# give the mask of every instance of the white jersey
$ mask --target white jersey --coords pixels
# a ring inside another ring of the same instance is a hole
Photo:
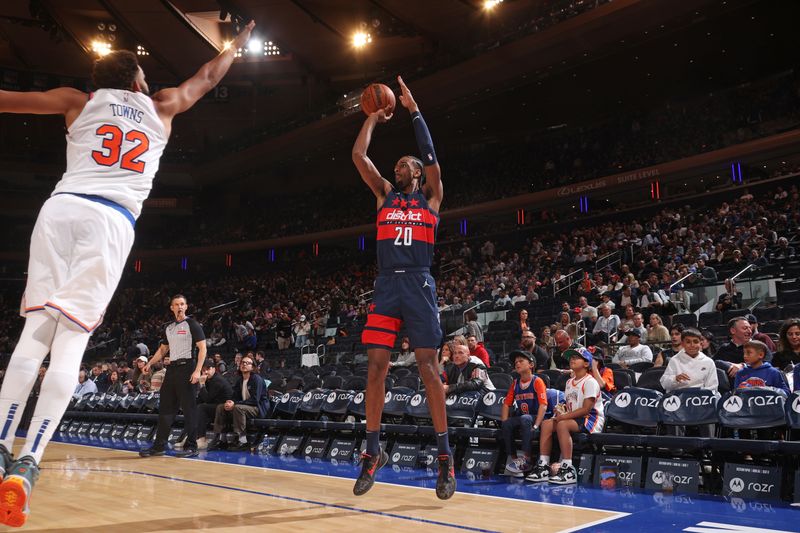
[[[99,196],[123,206],[137,219],[140,215],[142,206],[152,187],[152,182],[159,167],[159,161],[168,140],[163,123],[157,113],[150,97],[142,93],[116,89],[101,89],[91,95],[83,110],[70,127],[67,136],[67,169],[52,194],[71,193]]]
[[[595,406],[583,420],[576,420],[579,426],[583,425],[588,433],[597,433],[601,432],[604,424],[604,412],[602,398],[599,384],[590,373],[579,380],[573,378],[569,379],[565,388],[565,398],[567,410],[571,412],[583,407],[584,400],[587,398],[595,398]]]

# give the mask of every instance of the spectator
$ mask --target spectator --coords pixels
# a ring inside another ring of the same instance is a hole
[[[204,363],[201,377],[199,383],[197,402],[197,433],[199,437],[197,441],[198,449],[206,449],[208,444],[205,436],[208,428],[209,421],[215,418],[218,406],[233,399],[233,388],[229,382],[216,372],[216,366],[213,360],[207,359]]]
[[[515,290],[515,294],[511,299],[511,305],[513,306],[521,302],[525,302],[527,298],[525,294],[522,294],[522,289],[518,287]]]
[[[785,369],[790,365],[800,366],[800,318],[792,318],[785,320],[779,332],[779,351],[774,355],[772,363],[775,367],[781,370]],[[795,388],[799,385],[796,381]]]
[[[209,451],[221,448],[220,436],[228,420],[232,419],[234,431],[238,437],[238,443],[228,450],[235,451],[245,451],[249,449],[246,430],[248,418],[265,418],[269,408],[269,398],[267,392],[267,383],[257,374],[252,372],[255,363],[253,358],[245,355],[240,362],[240,376],[233,388],[233,398],[217,406],[214,423],[214,438],[208,445]]]
[[[741,309],[741,297],[735,288],[735,283],[728,279],[724,280],[725,292],[720,295],[716,307],[717,311],[724,313],[729,310],[734,309]]]
[[[665,303],[661,296],[656,292],[650,292],[651,285],[645,281],[640,284],[639,288],[638,307],[643,310],[648,309],[654,311],[660,310]]]
[[[525,479],[535,482],[549,481],[558,484],[572,484],[577,482],[577,472],[572,463],[572,454],[573,450],[572,433],[598,433],[602,431],[604,420],[603,404],[599,384],[588,372],[592,365],[592,354],[583,348],[582,350],[568,350],[565,356],[569,359],[573,377],[568,380],[565,391],[566,407],[553,418],[543,422],[540,435],[540,455],[538,463]],[[560,464],[556,475],[550,476],[550,453],[552,449],[553,432],[557,434],[561,453]]]
[[[123,385],[119,379],[119,372],[116,370],[112,370],[109,375],[109,380],[108,387],[106,393],[109,394],[122,395],[128,391],[123,392]]]
[[[614,363],[620,364],[623,368],[627,368],[631,365],[638,363],[653,362],[653,355],[649,346],[640,344],[641,333],[636,327],[627,332],[628,345],[620,348],[612,359]]]
[[[153,372],[150,381],[150,390],[154,391],[158,391],[160,390],[166,375],[166,368],[169,364],[169,355],[164,355],[161,362],[151,365]]]
[[[745,317],[749,323],[752,330],[751,339],[764,343],[767,347],[769,351],[767,357],[768,362],[777,348],[771,338],[767,335],[758,331],[758,318],[753,314],[747,314]]]
[[[615,393],[617,389],[616,388],[612,369],[605,366],[601,357],[596,357],[593,352],[593,358],[591,370],[591,375],[597,382],[604,397],[609,397]],[[589,349],[590,353],[594,347],[590,347]]]
[[[580,317],[587,322],[587,327],[592,326],[598,318],[598,309],[588,304],[588,299],[584,296],[579,297]]]
[[[556,346],[552,356],[551,368],[555,368],[560,370],[564,373],[570,373],[570,362],[566,354],[569,349],[580,349],[582,347],[573,341],[569,334],[564,329],[559,329],[554,336]]]
[[[79,373],[78,383],[73,393],[73,397],[78,399],[82,398],[86,394],[90,394],[88,393],[96,394],[98,391],[95,383],[87,378],[87,372],[82,369]]]
[[[231,366],[226,371],[222,372],[219,371],[220,366],[219,361],[216,360],[216,356],[215,354],[216,373],[221,375],[232,386],[234,386],[239,377],[239,372],[241,361],[243,357],[242,354],[237,352],[234,357],[234,360]],[[223,368],[227,368],[224,365]]]
[[[555,341],[551,333],[551,326],[544,326],[541,331],[541,335],[538,340],[537,344],[545,349],[550,348],[555,346]],[[537,368],[546,368],[546,366],[540,366],[537,361]]]
[[[291,344],[292,326],[287,313],[281,313],[281,314],[276,326],[277,344],[279,350],[284,350],[289,348]]]
[[[227,371],[227,364],[222,357],[221,353],[215,353],[213,357],[216,365],[216,369],[219,374],[224,375]]]
[[[520,347],[523,351],[529,352],[534,357],[535,368],[546,368],[549,361],[549,357],[546,350],[536,342],[536,337],[531,329],[521,334]]]
[[[733,379],[736,374],[744,365],[744,345],[751,339],[752,331],[749,323],[745,317],[735,317],[728,322],[728,326],[730,335],[730,341],[722,345],[718,350],[716,356],[716,361],[717,367],[721,368],[727,372],[729,378]]]
[[[488,368],[491,366],[490,359],[489,355],[486,349],[483,345],[478,343],[477,338],[473,335],[469,335],[466,339],[470,355],[475,356],[482,361],[484,365]]]
[[[295,346],[297,348],[302,348],[310,343],[309,337],[311,330],[311,324],[306,319],[306,315],[300,315],[299,320],[294,324]]]
[[[150,390],[150,381],[152,376],[152,372],[146,366],[148,362],[147,357],[141,356],[136,359],[132,377],[127,385],[132,389],[137,389],[142,392]]]
[[[649,325],[647,331],[647,341],[652,344],[662,343],[672,340],[668,329],[663,324],[661,317],[658,314],[652,313],[649,318]]]
[[[494,387],[483,364],[478,358],[469,355],[467,347],[460,345],[453,345],[453,359],[445,368],[445,379],[444,390],[446,395],[454,395],[469,391],[476,391],[485,389],[494,390]]]
[[[416,365],[416,357],[414,351],[411,350],[409,337],[402,337],[400,345],[400,351],[395,361],[390,363],[390,367],[408,367]]]
[[[643,320],[643,315],[640,313],[635,313],[633,317],[633,327],[639,330],[641,334],[640,341],[643,345],[649,342],[649,333],[648,329],[644,327]],[[627,344],[627,336],[623,336],[618,342],[620,344]],[[633,328],[629,327],[624,330],[626,332]],[[659,318],[658,315],[651,315]]]
[[[592,331],[590,342],[595,343],[606,343],[610,342],[612,336],[615,335],[620,324],[620,320],[619,316],[611,314],[612,308],[606,304],[601,304],[598,308],[602,314],[597,320]]]
[[[548,405],[545,381],[533,374],[535,370],[535,363],[532,355],[528,352],[520,350],[511,351],[510,358],[514,363],[514,367],[519,377],[513,381],[508,390],[502,407],[501,416],[503,437],[506,448],[507,455],[510,461],[506,468],[508,472],[517,477],[521,477],[531,470],[531,458],[533,434],[538,431],[544,419]],[[518,457],[514,437],[515,429],[519,427],[522,444],[523,457]]]
[[[660,379],[661,384],[665,391],[670,392],[679,389],[697,387],[713,391],[717,391],[719,385],[715,366],[712,360],[701,351],[702,335],[695,328],[686,328],[681,333],[682,344],[681,349],[675,356],[671,358],[664,373]]]
[[[513,325],[517,326],[518,331],[522,334],[530,330],[528,322],[528,311],[524,309],[519,311],[519,322],[515,321]]]
[[[680,351],[682,347],[682,333],[685,327],[682,323],[676,323],[671,326],[670,331],[670,337],[671,345],[665,349],[661,349],[655,359],[654,366],[664,366],[668,364],[670,358],[672,357]]]
[[[717,350],[713,333],[707,330],[701,330],[701,351],[709,357],[714,358]]]
[[[506,308],[511,306],[511,299],[506,292],[505,289],[501,289],[498,294],[494,302],[494,309],[501,309]]]
[[[765,361],[765,357],[770,353],[766,345],[762,342],[755,340],[749,340],[744,345],[744,357],[745,366],[735,374],[734,389],[756,387],[770,387],[784,391],[787,395],[790,393],[788,385],[782,373],[768,362]]]
[[[107,390],[109,385],[108,380],[108,375],[103,369],[103,365],[100,363],[96,363],[92,368],[92,375],[91,380],[95,383],[98,393],[105,393]]]
[[[466,330],[467,335],[471,335],[475,337],[478,342],[482,344],[484,341],[484,336],[482,328],[477,319],[478,319],[477,313],[475,309],[471,309],[465,312]]]

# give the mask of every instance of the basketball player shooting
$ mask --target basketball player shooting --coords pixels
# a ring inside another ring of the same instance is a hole
[[[408,155],[400,158],[394,168],[395,186],[383,178],[366,153],[376,124],[392,119],[391,109],[381,109],[369,115],[364,123],[352,150],[353,161],[362,178],[377,198],[377,252],[379,272],[362,340],[368,349],[368,382],[366,392],[366,449],[362,457],[362,468],[353,490],[356,495],[364,495],[374,484],[376,471],[386,464],[388,456],[379,443],[380,427],[385,391],[384,380],[390,363],[390,354],[403,321],[407,324],[418,367],[426,388],[427,400],[437,437],[438,451],[438,475],[435,494],[441,499],[450,499],[456,490],[452,453],[449,446],[444,391],[438,372],[437,351],[442,335],[439,322],[435,284],[430,272],[443,192],[440,167],[427,126],[411,93],[401,78],[397,77],[401,89],[400,102],[410,113],[421,159]]]
[[[0,523],[20,527],[27,521],[31,491],[39,475],[38,465],[76,387],[81,360],[92,331],[101,323],[103,314],[117,286],[134,240],[134,226],[149,193],[175,116],[189,109],[224,77],[233,62],[236,50],[245,46],[255,23],[251,21],[226,49],[178,87],[164,89],[150,97],[147,82],[134,52],[115,51],[95,61],[92,76],[97,92],[87,94],[72,88],[59,88],[44,92],[0,92],[0,113],[64,115],[67,131],[67,163],[64,175],[40,211],[31,238],[28,278],[21,308],[26,323],[9,363],[0,394]],[[26,440],[16,461],[11,454],[15,433],[38,370],[48,353],[52,356]]]

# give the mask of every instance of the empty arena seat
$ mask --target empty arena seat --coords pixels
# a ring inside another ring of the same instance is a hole
[[[507,391],[514,379],[511,375],[504,373],[492,373],[490,376],[492,383],[498,391],[505,392]]]
[[[391,374],[397,379],[407,376],[411,375],[411,369],[404,367],[395,367],[391,369]]]
[[[341,389],[343,386],[344,380],[338,373],[334,375],[329,375],[323,378],[321,388],[326,389]]]
[[[430,421],[430,413],[428,407],[426,395],[424,391],[417,391],[409,399],[406,405],[406,414],[413,419],[419,421]]]
[[[322,406],[326,399],[330,391],[326,389],[317,388],[306,392],[303,397],[297,410],[308,418],[317,418],[321,411]]]
[[[483,392],[479,391],[469,391],[455,395],[448,395],[445,402],[446,406],[446,411],[449,425],[470,425],[475,421],[478,405]]]
[[[416,391],[420,389],[421,381],[419,377],[414,375],[408,375],[397,379],[394,386],[408,387]]]
[[[343,388],[348,390],[361,391],[365,390],[366,386],[366,378],[361,376],[352,376],[347,378],[343,385]]]
[[[366,399],[365,392],[361,391],[357,391],[349,403],[347,412],[358,420],[364,420],[366,417]]]
[[[505,398],[505,394],[498,390],[494,391],[487,391],[482,397],[478,403],[477,408],[477,413],[478,417],[488,420],[498,422],[501,420],[503,402]]]
[[[777,320],[780,320],[781,308],[777,306],[773,306],[771,307],[756,307],[753,311],[753,313],[756,317],[760,323]]]
[[[614,378],[614,383],[617,390],[621,390],[625,388],[633,386],[633,380],[630,374],[623,369],[618,370],[614,370],[612,371]]]
[[[406,413],[406,405],[409,400],[416,392],[416,390],[408,387],[400,386],[396,386],[387,392],[386,391],[383,412],[384,416],[399,419],[404,417]]]
[[[322,413],[334,416],[342,416],[346,414],[350,404],[356,393],[351,390],[336,389],[330,391],[325,399],[320,409]]]
[[[657,427],[660,421],[659,404],[663,396],[660,392],[654,390],[635,387],[629,387],[624,390],[617,392],[607,406],[606,415],[615,420],[630,425],[641,427]]]
[[[304,393],[298,390],[294,390],[283,394],[280,399],[276,404],[274,412],[274,416],[286,419],[294,419],[298,408],[304,396]]]
[[[655,390],[661,392],[665,392],[660,382],[660,380],[664,373],[667,367],[652,367],[646,370],[639,378],[636,383],[636,387]]]
[[[662,399],[658,407],[661,422],[666,425],[687,425],[716,424],[718,421],[717,406],[720,396],[718,392],[699,388],[686,388],[666,394]]]
[[[718,392],[723,395],[731,391],[731,383],[730,379],[727,374],[723,369],[717,368],[718,386]]]
[[[793,290],[786,290],[778,292],[777,299],[777,304],[782,305],[800,303],[800,289]]]
[[[672,320],[673,325],[678,323],[682,324],[687,327],[696,327],[698,323],[697,316],[693,313],[686,313],[680,314],[673,315]]]
[[[746,388],[737,390],[722,397],[718,407],[718,415],[720,424],[725,427],[737,429],[756,429],[783,426],[787,423],[784,406],[788,397],[782,392],[766,388]]]
[[[698,321],[698,326],[704,328],[708,327],[722,324],[722,313],[718,311],[713,311],[709,312],[704,312],[700,313]]]

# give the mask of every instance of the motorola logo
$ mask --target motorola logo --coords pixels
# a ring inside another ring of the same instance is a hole
[[[656,485],[660,485],[664,483],[666,477],[663,471],[658,470],[653,472],[651,479]]]
[[[305,448],[305,453],[306,455],[310,454],[313,450],[313,446],[310,445]]]
[[[664,410],[670,412],[674,412],[681,408],[681,399],[677,396],[670,396],[664,400],[663,404]]]
[[[282,394],[280,402],[282,403],[286,403],[288,402],[290,398],[290,394],[288,393]]]
[[[792,403],[792,410],[797,413],[800,413],[800,395],[798,395],[794,400]]]
[[[422,395],[418,394],[416,394],[411,398],[410,402],[411,406],[415,407],[419,406],[422,402]]]
[[[327,397],[326,401],[328,402],[326,403],[333,403],[336,401],[337,395],[335,392],[331,392]]]
[[[308,392],[304,395],[303,400],[303,401],[307,402],[311,400],[313,396],[312,392]]]
[[[474,458],[469,458],[466,462],[466,467],[467,469],[471,469],[475,467],[476,462],[475,462]]]
[[[401,458],[401,454],[399,452],[395,452],[392,457],[392,461],[393,463],[397,463]]]
[[[386,392],[385,399],[385,403],[387,403],[391,401],[392,399],[392,393],[390,392]]]
[[[452,396],[448,396],[446,400],[446,404],[447,406],[451,406],[455,404],[457,399],[458,398],[454,395],[450,395]]]
[[[332,448],[330,453],[331,457],[334,457],[338,455],[339,453],[339,452],[338,448],[334,448],[336,447]]]
[[[739,493],[743,491],[745,485],[743,480],[739,477],[735,477],[730,480],[729,484],[729,488],[732,492]]]
[[[615,405],[621,408],[626,408],[631,402],[631,398],[629,393],[624,392],[617,395],[614,400]]]
[[[496,397],[495,393],[491,392],[488,393],[483,396],[483,403],[487,406],[491,406],[495,403],[496,399]]]
[[[723,406],[724,410],[730,413],[735,413],[740,411],[743,405],[742,400],[739,396],[732,395],[724,402]]]
[[[361,404],[364,400],[364,393],[362,392],[360,392],[354,397],[353,402],[356,404]]]

